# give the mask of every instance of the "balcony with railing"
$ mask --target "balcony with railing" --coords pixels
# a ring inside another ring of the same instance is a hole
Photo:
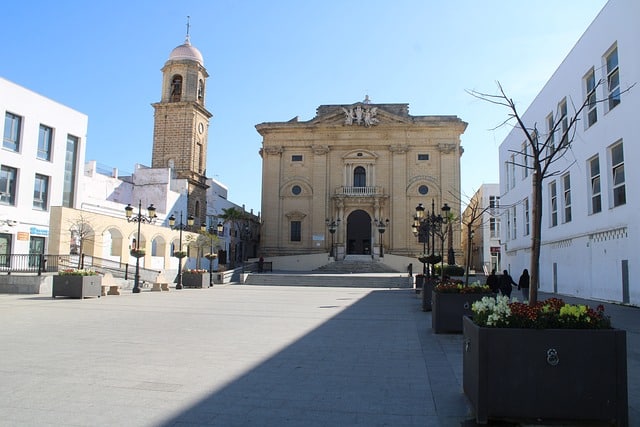
[[[383,188],[379,186],[365,186],[361,187],[347,186],[341,186],[336,188],[335,195],[357,197],[365,197],[378,196],[383,195]]]

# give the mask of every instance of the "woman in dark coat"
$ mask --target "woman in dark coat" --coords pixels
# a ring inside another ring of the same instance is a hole
[[[504,270],[502,275],[500,279],[500,290],[503,295],[505,295],[510,298],[511,297],[512,285],[514,286],[518,286],[518,284],[514,282],[512,278],[509,274],[507,270]]]
[[[522,291],[523,298],[523,302],[529,299],[529,289],[530,279],[529,274],[527,269],[524,269],[522,275],[520,276],[518,285],[518,289]]]
[[[496,270],[494,268],[491,272],[491,274],[487,277],[486,284],[491,290],[496,295],[499,291],[500,286],[499,285],[499,280],[496,274]]]

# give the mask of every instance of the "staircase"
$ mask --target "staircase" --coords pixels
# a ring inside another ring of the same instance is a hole
[[[372,260],[370,256],[347,256],[346,260],[333,262],[310,272],[287,272],[261,273],[250,273],[243,284],[251,285],[283,286],[332,287],[396,288],[413,288],[412,278],[408,277],[406,273],[400,273],[379,262]]]

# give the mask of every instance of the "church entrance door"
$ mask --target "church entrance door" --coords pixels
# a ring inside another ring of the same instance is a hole
[[[347,254],[362,254],[371,255],[371,218],[369,214],[362,210],[356,210],[349,215],[347,219]]]

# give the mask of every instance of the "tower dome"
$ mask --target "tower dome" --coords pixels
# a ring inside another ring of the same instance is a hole
[[[180,45],[173,49],[169,56],[169,60],[191,60],[195,61],[204,66],[203,56],[198,49],[191,45],[188,37],[187,37],[184,44]]]

